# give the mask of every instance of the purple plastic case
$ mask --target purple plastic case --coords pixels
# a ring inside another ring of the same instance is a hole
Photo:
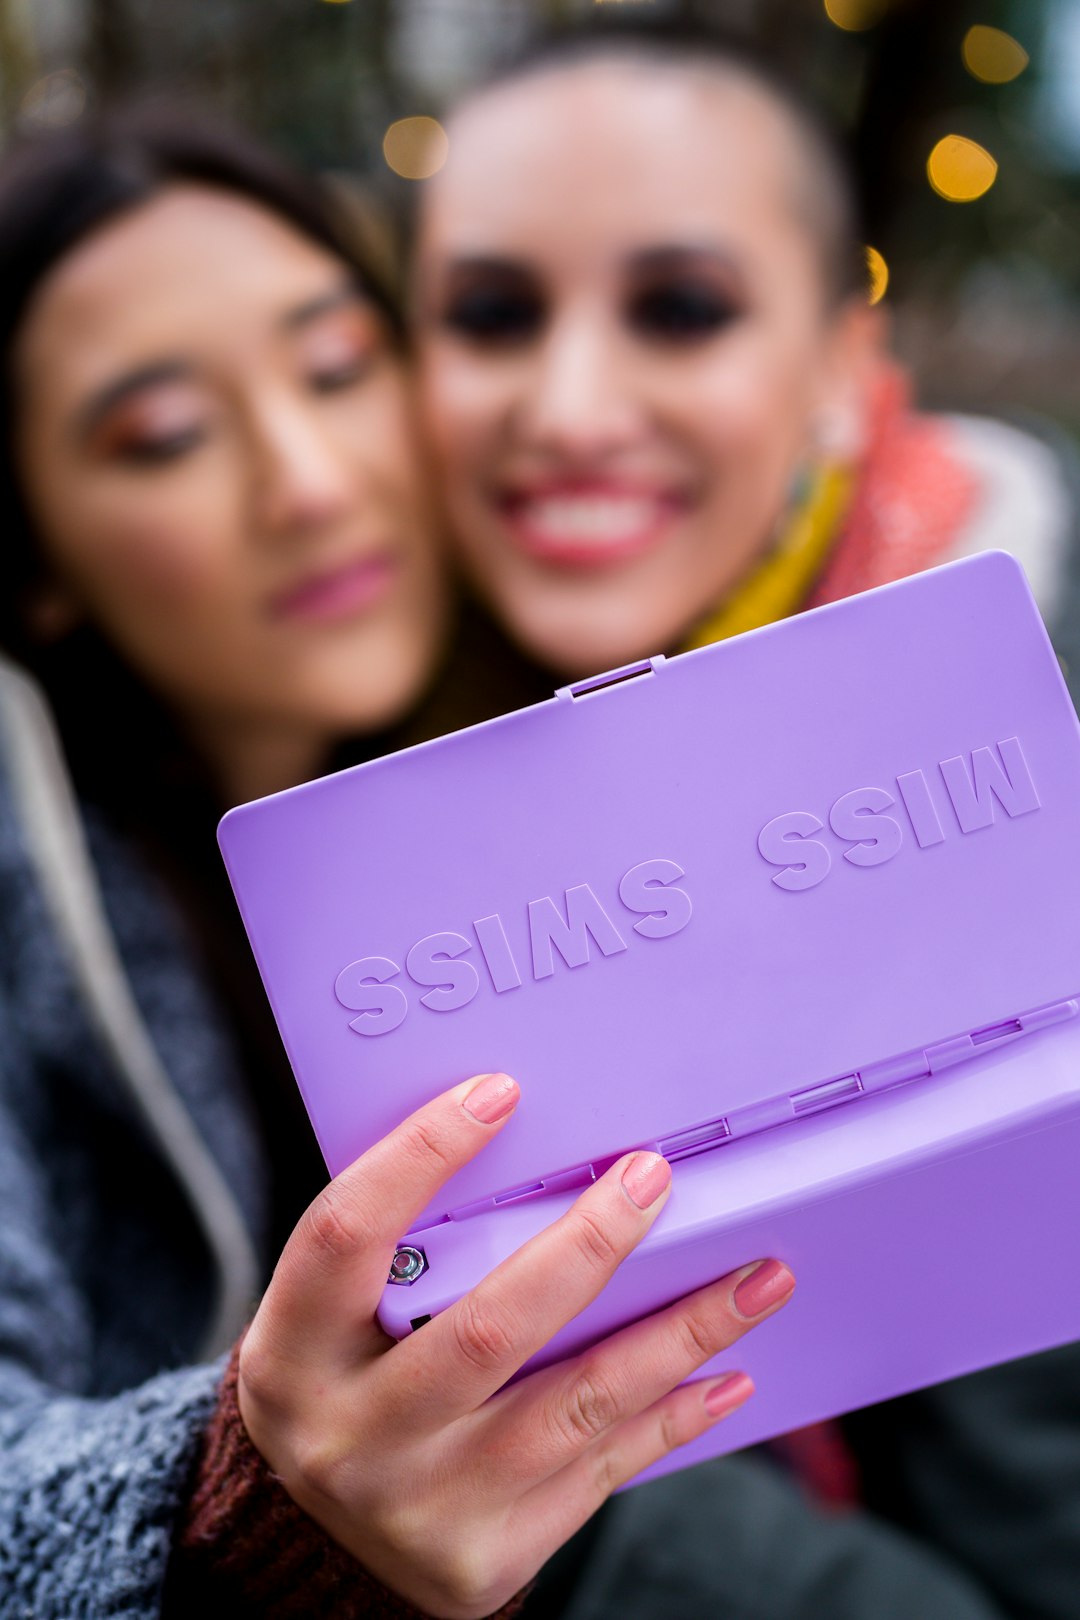
[[[1080,1336],[1080,1293],[1062,1287],[1062,1257],[1080,1248],[1080,1019],[1073,1022],[1080,990],[1080,728],[1020,567],[998,552],[951,565],[705,649],[574,684],[544,704],[233,811],[221,826],[221,845],[277,1019],[329,1167],[335,1174],[429,1096],[472,1074],[502,1068],[520,1079],[524,1096],[511,1126],[402,1234],[424,1265],[411,1283],[387,1286],[380,1318],[395,1337],[416,1329],[562,1210],[605,1163],[632,1146],[659,1146],[675,1164],[673,1195],[652,1232],[597,1301],[555,1338],[535,1364],[570,1353],[733,1267],[769,1254],[791,1263],[800,1283],[793,1303],[708,1370],[744,1366],[759,1384],[755,1401],[656,1472],[989,1363]]]

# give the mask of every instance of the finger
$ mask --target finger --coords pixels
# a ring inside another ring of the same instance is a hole
[[[744,1405],[754,1392],[753,1381],[743,1372],[734,1372],[717,1379],[704,1379],[674,1390],[643,1412],[617,1426],[571,1464],[520,1498],[515,1522],[526,1538],[532,1525],[541,1525],[552,1546],[559,1545],[593,1514],[612,1493],[638,1476],[642,1471],[703,1434]]]
[[[416,1429],[440,1427],[477,1409],[562,1327],[597,1296],[621,1262],[643,1238],[663,1206],[670,1188],[670,1167],[658,1153],[640,1152],[622,1157],[555,1222],[527,1242],[466,1295],[400,1344],[387,1360],[397,1364],[387,1379],[386,1421]],[[409,1392],[408,1408],[400,1411],[394,1392]],[[399,1382],[403,1366],[410,1372],[406,1384]]]
[[[626,1327],[577,1357],[539,1371],[496,1397],[476,1417],[487,1432],[485,1450],[499,1461],[506,1482],[528,1487],[563,1469],[612,1430],[652,1407],[712,1358],[731,1346],[746,1332],[783,1307],[794,1291],[795,1278],[781,1262],[770,1260],[747,1266],[644,1320]],[[513,1445],[500,1446],[498,1435],[513,1436]]]
[[[467,1164],[505,1125],[518,1101],[519,1088],[508,1076],[497,1074],[474,1078],[430,1101],[341,1173],[309,1205],[285,1246],[259,1316],[271,1313],[276,1337],[292,1342],[307,1356],[316,1337],[326,1350],[341,1349],[347,1364],[355,1363],[359,1353],[385,1341],[374,1322],[374,1313],[386,1281],[394,1249],[415,1218],[454,1173]]]

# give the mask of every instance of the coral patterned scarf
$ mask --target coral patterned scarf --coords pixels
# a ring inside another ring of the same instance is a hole
[[[806,608],[844,597],[920,571],[946,558],[955,545],[974,504],[976,489],[971,475],[952,449],[947,422],[913,412],[907,375],[895,362],[885,362],[873,389],[867,446],[857,469],[825,463],[814,470],[805,495],[789,518],[775,546],[684,644],[684,651],[752,629]]]

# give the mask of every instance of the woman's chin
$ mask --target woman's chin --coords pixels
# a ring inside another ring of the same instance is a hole
[[[532,660],[551,671],[553,679],[571,681],[585,678],[624,666],[663,651],[666,644],[664,640],[656,640],[649,625],[625,628],[615,633],[598,634],[595,626],[579,627],[540,625],[523,620],[515,624],[510,620],[511,637]]]

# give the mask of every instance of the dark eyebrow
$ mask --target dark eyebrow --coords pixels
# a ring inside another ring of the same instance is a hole
[[[89,436],[105,416],[119,404],[135,394],[156,386],[189,379],[194,375],[195,368],[188,362],[178,358],[154,361],[122,374],[94,393],[78,413],[77,430],[80,435]],[[364,292],[355,282],[349,281],[288,310],[281,318],[279,324],[286,331],[293,332],[326,313],[364,299]]]
[[[686,241],[657,244],[631,253],[626,261],[630,268],[636,271],[649,271],[666,269],[675,264],[685,264],[686,260],[707,261],[725,272],[739,272],[740,266],[735,255],[723,248],[707,242]]]
[[[490,274],[506,276],[530,277],[536,273],[529,262],[485,253],[470,254],[466,253],[453,258],[447,267],[451,274]]]
[[[705,261],[728,273],[741,273],[737,256],[720,246],[706,241],[675,241],[657,244],[631,251],[624,259],[625,266],[635,273],[655,271],[685,265],[688,260]],[[448,270],[451,275],[486,274],[527,278],[535,275],[535,268],[527,261],[492,254],[461,254],[449,261]]]
[[[140,366],[122,374],[95,392],[77,413],[76,429],[81,436],[89,436],[105,416],[120,403],[135,394],[156,386],[190,378],[194,369],[189,363],[179,359],[164,359]]]
[[[365,302],[365,293],[356,281],[350,280],[291,309],[284,314],[279,323],[284,330],[291,332],[301,328],[325,314],[353,304]]]

